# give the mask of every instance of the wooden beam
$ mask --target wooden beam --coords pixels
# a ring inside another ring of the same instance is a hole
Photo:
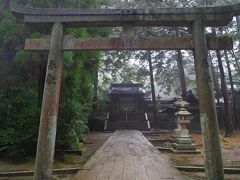
[[[66,16],[58,15],[24,15],[24,21],[34,26],[38,27],[38,26],[46,28],[46,27],[50,27],[52,23],[57,22],[63,22],[66,27],[119,27],[127,25],[130,23],[136,26],[143,26],[141,27],[148,26],[174,26],[172,27],[181,26],[190,26],[194,20],[205,18],[206,21],[204,25],[206,26],[213,27],[224,26],[228,24],[232,21],[233,16],[230,14],[223,14],[212,14],[212,16],[207,17],[203,17],[198,14],[189,15],[187,14],[184,16],[177,14],[171,14],[151,15],[147,14],[141,15],[131,14],[126,16],[126,15],[80,15],[81,16],[73,15]],[[186,17],[191,17],[190,20]]]
[[[62,22],[67,27],[74,27],[81,26],[79,27],[105,26],[107,27],[122,26],[129,23],[136,26],[189,26],[196,20],[202,20],[205,26],[221,26],[226,25],[232,20],[233,16],[240,14],[240,3],[233,5],[228,6],[208,7],[179,8],[164,8],[142,9],[79,9],[47,8],[38,8],[28,7],[16,5],[11,3],[10,5],[10,9],[15,15],[24,19],[24,21],[33,24],[44,24],[50,27],[52,23],[57,22]]]
[[[90,39],[84,39],[70,38],[65,35],[63,42],[63,50],[66,51],[101,50],[181,50],[190,50],[194,49],[194,45],[193,40],[191,36],[185,37],[172,37],[150,38],[143,37],[137,38],[132,37],[116,38],[112,38]],[[219,38],[211,37],[207,37],[208,50],[231,50],[233,47],[232,38],[227,38],[217,37]],[[49,51],[50,39],[26,39],[25,44],[25,50],[30,51]]]
[[[132,14],[143,15],[176,15],[185,16],[186,14],[193,15],[191,14],[204,15],[216,14],[229,13],[233,13],[234,15],[235,16],[240,15],[240,3],[237,3],[229,5],[223,6],[201,7],[195,7],[189,8],[191,7],[179,8],[152,8],[148,9],[122,8],[113,8],[97,9],[75,8],[38,8],[18,5],[11,2],[10,1],[9,6],[11,11],[16,14],[23,15],[59,15],[64,16],[75,15],[79,16],[80,15],[128,15]],[[190,18],[192,17],[187,17]]]
[[[8,172],[0,172],[0,178],[6,178],[6,179],[11,177],[28,176],[32,176],[34,175],[34,171],[12,171]],[[79,168],[81,167],[77,167],[75,168],[71,168],[57,169],[53,169],[53,174],[56,175],[61,175],[72,174],[76,174],[78,171],[83,170],[87,170],[89,169]]]
[[[205,172],[205,167],[201,166],[200,167],[198,166],[175,166],[175,168],[181,171],[190,172]],[[240,174],[240,168],[231,168],[225,167],[224,169],[224,173],[227,174]]]

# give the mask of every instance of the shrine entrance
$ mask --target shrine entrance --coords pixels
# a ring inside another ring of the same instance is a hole
[[[134,83],[130,81],[131,82],[123,82],[119,84],[112,84],[110,87],[109,92],[109,96],[110,100],[108,108],[108,117],[106,121],[105,122],[104,130],[108,130],[129,129],[142,130],[146,130],[150,129],[150,123],[146,118],[146,103],[144,99],[144,96],[145,92],[143,86],[143,84],[134,84]]]
[[[23,18],[25,22],[31,24],[31,26],[39,26],[43,28],[52,28],[51,38],[42,39],[27,39],[25,42],[25,50],[32,51],[49,51],[45,85],[42,106],[39,131],[36,161],[35,168],[35,179],[43,180],[52,178],[52,167],[55,145],[56,130],[60,90],[63,58],[62,57],[63,51],[71,50],[75,51],[92,50],[181,50],[193,50],[196,76],[199,99],[200,119],[205,151],[205,163],[207,178],[213,180],[224,180],[222,159],[219,138],[219,132],[215,105],[208,62],[208,55],[207,50],[213,50],[232,49],[232,43],[231,39],[206,36],[204,30],[205,27],[222,26],[226,25],[231,21],[233,17],[240,14],[240,3],[233,5],[224,7],[192,8],[172,8],[150,9],[97,9],[93,10],[87,9],[53,9],[24,7],[13,4],[10,4],[11,11],[18,17]],[[70,38],[63,35],[64,27],[123,27],[123,37],[115,38],[87,39],[82,39]],[[162,37],[156,38],[138,37],[134,37],[133,28],[140,26],[180,26],[189,27],[193,33],[186,37]]]

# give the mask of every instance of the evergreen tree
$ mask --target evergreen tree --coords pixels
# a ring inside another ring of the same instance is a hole
[[[40,32],[26,25],[20,20],[16,19],[6,7],[9,1],[1,1],[0,6],[1,11],[0,28],[0,77],[0,121],[1,125],[0,132],[0,154],[5,156],[18,157],[23,157],[26,155],[35,154],[41,104],[47,55],[43,53],[32,53],[23,51],[24,41],[25,38],[40,38],[50,34],[45,28]],[[56,146],[60,148],[70,148],[78,149],[82,134],[88,130],[87,124],[92,108],[93,98],[93,81],[95,72],[99,65],[99,60],[102,54],[98,52],[86,52],[82,53],[64,52],[64,60],[61,99],[59,115]],[[40,1],[34,0],[16,0],[15,3],[28,6],[41,7],[79,7],[79,4],[73,0],[68,1],[52,0],[48,1],[44,0]],[[77,37],[92,37],[101,36],[102,31],[95,28],[88,29],[84,28],[72,28],[66,30],[66,34],[71,34]],[[87,5],[87,7],[100,7],[104,1],[100,1],[92,0],[91,2],[87,1],[81,1],[81,6]]]

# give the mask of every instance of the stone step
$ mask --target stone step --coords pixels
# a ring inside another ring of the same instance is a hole
[[[127,118],[127,121],[145,121],[145,114],[143,113],[128,113],[126,118],[126,114],[123,112],[121,113],[110,113],[109,120],[114,121],[126,121]]]
[[[107,128],[107,130],[125,129],[140,130],[146,130],[148,129],[147,125],[147,121],[127,121],[129,122],[123,121],[108,121]]]

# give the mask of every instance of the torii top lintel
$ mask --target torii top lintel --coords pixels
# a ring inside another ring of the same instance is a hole
[[[55,22],[62,22],[65,26],[70,27],[106,27],[123,26],[129,24],[136,26],[187,26],[191,25],[194,21],[198,20],[202,20],[204,26],[220,26],[227,25],[231,21],[233,17],[240,14],[240,3],[235,4],[226,6],[209,7],[189,8],[169,8],[147,9],[74,9],[52,8],[36,8],[21,6],[11,3],[10,4],[10,10],[16,15],[23,18],[25,22],[33,24],[39,24],[48,26]]]

